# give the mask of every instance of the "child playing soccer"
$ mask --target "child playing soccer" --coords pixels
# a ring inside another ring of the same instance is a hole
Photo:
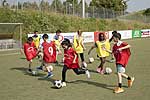
[[[77,75],[83,74],[87,74],[87,77],[90,78],[90,74],[88,70],[86,69],[82,70],[84,69],[80,69],[78,60],[78,56],[75,50],[73,49],[69,40],[65,40],[61,43],[63,50],[64,48],[64,64],[62,72],[62,86],[66,86],[66,73],[68,69],[72,69]]]
[[[131,46],[125,42],[121,41],[120,42],[121,36],[121,34],[119,33],[117,33],[113,35],[113,39],[115,43],[113,47],[113,48],[112,52],[106,49],[106,51],[107,51],[114,54],[114,56],[116,60],[117,75],[118,77],[118,87],[114,89],[115,94],[116,93],[120,93],[125,91],[124,90],[122,87],[122,77],[126,78],[128,81],[128,87],[131,87],[133,83],[134,79],[134,77],[131,77],[126,74],[125,73],[125,69],[128,62],[129,58],[131,54],[130,52],[130,48]]]
[[[48,38],[48,35],[46,34],[45,33],[42,37],[44,41],[42,44],[43,59],[42,65],[36,69],[47,71],[45,72],[48,72],[47,76],[43,78],[48,78],[53,76],[52,72],[53,70],[53,68],[51,64],[52,63],[56,62],[56,46],[54,42],[55,41],[51,41],[50,43],[47,42]],[[43,67],[44,65],[44,69]]]
[[[99,36],[99,41],[96,41],[95,43],[91,48],[88,53],[89,56],[91,54],[89,53],[93,50],[92,49],[96,48],[97,54],[100,59],[101,62],[97,69],[97,72],[101,74],[104,74],[104,68],[103,68],[106,61],[106,57],[109,56],[109,53],[106,51],[102,49],[107,48],[109,51],[110,49],[110,45],[109,40],[106,39],[104,34],[102,33],[100,33]]]
[[[36,57],[37,53],[37,50],[33,41],[33,39],[34,38],[30,37],[26,40],[28,41],[24,44],[24,51],[27,61],[29,61],[29,67],[28,72],[31,73],[32,73],[31,67],[32,65],[32,59]]]
[[[86,63],[84,57],[84,53],[83,53],[85,49],[86,51],[85,45],[84,47],[83,40],[82,32],[83,31],[79,30],[77,31],[77,35],[74,36],[73,43],[75,51],[79,54],[82,62],[82,67],[85,68],[87,64]]]

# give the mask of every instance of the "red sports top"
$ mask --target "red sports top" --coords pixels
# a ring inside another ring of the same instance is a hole
[[[118,47],[116,43],[113,47],[113,50],[114,56],[116,60],[116,64],[120,64],[124,66],[125,68],[127,64],[130,56],[131,54],[129,47],[128,49],[121,50],[123,51],[118,51],[118,49],[128,45],[126,42],[122,42]]]
[[[70,47],[71,48],[69,48],[66,50],[64,50],[64,65],[65,65],[70,69],[79,68],[78,60],[78,56],[75,50],[74,49]],[[73,62],[74,58],[75,60],[75,63],[73,63]],[[75,55],[77,55],[76,60],[75,57]]]
[[[29,61],[34,58],[36,57],[37,53],[37,48],[36,50],[35,45],[33,41],[31,44],[27,43],[24,44],[24,52],[27,60]]]
[[[43,60],[47,63],[52,63],[56,62],[56,47],[54,42],[53,41],[49,42],[51,43],[45,42],[42,43],[44,56],[43,55]]]

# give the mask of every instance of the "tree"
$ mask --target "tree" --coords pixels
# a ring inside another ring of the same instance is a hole
[[[125,11],[127,9],[127,5],[126,2],[128,1],[118,0],[93,0],[90,2],[90,6],[94,6],[98,8],[104,8],[111,9],[115,11]]]
[[[143,14],[147,16],[150,16],[150,8],[147,8],[144,12]]]
[[[6,8],[10,6],[9,5],[7,1],[8,0],[3,0],[2,2],[2,6]]]
[[[52,9],[56,12],[63,12],[64,7],[63,6],[62,2],[59,0],[53,0],[52,4],[51,5],[51,9]]]

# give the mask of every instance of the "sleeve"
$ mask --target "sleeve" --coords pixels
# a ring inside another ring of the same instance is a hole
[[[122,43],[123,46],[127,46],[129,44],[125,42]]]

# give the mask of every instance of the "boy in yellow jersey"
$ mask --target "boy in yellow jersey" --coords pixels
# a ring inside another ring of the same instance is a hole
[[[99,36],[99,41],[96,41],[95,43],[90,49],[88,53],[88,56],[92,50],[92,49],[96,48],[96,50],[97,54],[100,59],[101,62],[97,69],[97,72],[101,74],[104,74],[104,68],[103,68],[106,61],[106,57],[110,56],[108,55],[110,54],[106,51],[105,50],[106,47],[109,51],[110,49],[110,45],[109,40],[104,37],[106,36],[102,33],[100,33]]]
[[[60,51],[61,42],[63,39],[63,38],[61,34],[61,30],[57,30],[56,33],[56,34],[53,38],[54,41],[56,45],[57,50],[57,54],[55,55],[62,54],[61,49]],[[56,62],[58,65],[57,57],[56,55]]]
[[[83,39],[82,32],[83,31],[79,30],[77,31],[77,35],[75,35],[73,41],[73,45],[75,50],[80,56],[82,62],[82,66],[83,68],[87,67],[87,65],[84,59],[84,55],[83,51],[86,49],[83,43]]]

